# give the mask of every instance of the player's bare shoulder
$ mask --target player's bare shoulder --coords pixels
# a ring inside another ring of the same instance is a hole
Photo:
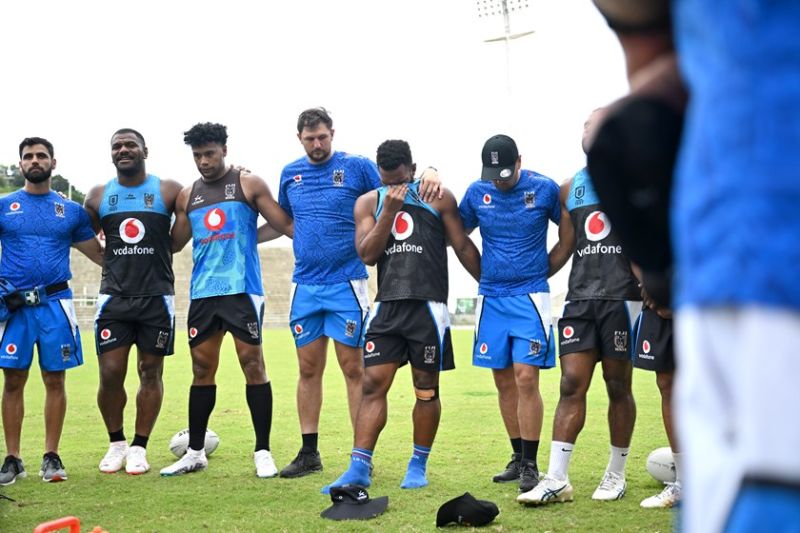
[[[167,210],[170,212],[174,211],[176,202],[181,192],[184,188],[183,184],[175,180],[169,179],[160,179],[160,190],[163,201]]]

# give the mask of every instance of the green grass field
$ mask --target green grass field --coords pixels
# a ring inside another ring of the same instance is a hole
[[[17,502],[0,501],[0,532],[31,532],[39,523],[68,515],[78,516],[85,532],[98,524],[110,532],[373,531],[435,531],[435,514],[442,502],[468,491],[480,499],[494,500],[502,512],[485,531],[670,531],[672,515],[669,511],[639,509],[640,500],[662,489],[645,471],[645,460],[650,450],[667,444],[660,418],[659,397],[652,374],[638,371],[633,375],[638,417],[627,471],[628,493],[621,502],[595,502],[590,499],[608,460],[607,402],[600,372],[596,373],[588,404],[587,423],[577,443],[569,474],[575,490],[575,502],[539,508],[526,508],[515,503],[516,486],[492,483],[491,476],[504,466],[511,452],[499,414],[494,387],[489,371],[470,366],[471,330],[456,330],[454,336],[457,370],[445,373],[441,379],[442,421],[429,463],[429,487],[411,492],[399,488],[412,447],[410,415],[414,397],[407,368],[401,369],[390,394],[388,423],[375,452],[372,497],[389,495],[388,512],[372,521],[333,522],[318,517],[331,501],[318,490],[337,477],[348,464],[352,441],[343,381],[334,357],[329,357],[320,430],[320,445],[325,471],[295,480],[255,478],[252,457],[254,439],[245,398],[244,381],[229,338],[225,341],[218,377],[217,403],[209,424],[221,437],[221,445],[210,459],[208,471],[175,478],[160,478],[157,470],[175,460],[166,446],[173,433],[186,427],[191,367],[185,336],[177,340],[178,353],[166,360],[164,377],[166,397],[147,451],[153,471],[143,476],[101,474],[96,467],[107,448],[107,436],[96,405],[97,367],[91,336],[84,335],[85,366],[67,373],[68,411],[60,452],[70,478],[65,483],[45,484],[37,476],[43,445],[43,388],[37,372],[32,372],[26,392],[26,417],[23,429],[22,454],[30,477],[0,490]],[[265,331],[265,354],[275,400],[271,447],[280,469],[293,458],[299,447],[299,427],[295,409],[296,361],[289,329]],[[558,398],[559,369],[543,372],[542,391],[545,403],[545,419],[538,464],[546,471],[554,409]],[[127,382],[126,436],[132,439],[135,391],[138,385],[133,356]]]

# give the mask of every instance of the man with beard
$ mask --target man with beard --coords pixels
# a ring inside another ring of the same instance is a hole
[[[163,392],[162,374],[164,357],[173,353],[174,335],[174,290],[170,233],[170,222],[177,196],[182,187],[178,182],[159,178],[146,172],[145,163],[148,152],[143,136],[133,129],[123,128],[114,133],[111,139],[111,156],[118,175],[104,185],[95,186],[86,197],[85,206],[90,215],[96,232],[102,229],[106,240],[106,250],[95,323],[95,335],[100,374],[97,402],[109,435],[110,445],[98,468],[103,473],[118,472],[124,465],[128,474],[145,474],[150,468],[146,458],[146,446],[162,404]],[[123,413],[127,398],[124,386],[130,349],[134,343],[137,347],[137,366],[140,382],[136,400],[137,411],[134,437],[129,448],[124,432]]]
[[[2,416],[7,455],[0,471],[0,485],[7,485],[27,476],[20,453],[20,441],[24,408],[24,392],[36,344],[45,391],[45,452],[40,471],[44,482],[66,481],[67,475],[58,451],[66,409],[65,370],[83,364],[81,340],[68,281],[71,277],[69,256],[72,245],[97,264],[103,261],[101,246],[92,229],[89,217],[79,204],[63,198],[50,189],[50,176],[56,165],[52,144],[44,138],[32,137],[23,140],[19,147],[21,171],[25,179],[24,188],[0,199],[0,243],[3,247],[0,262],[0,283],[3,287],[0,309],[0,365],[4,373]]]
[[[295,262],[291,300],[290,325],[295,341],[299,367],[297,406],[300,423],[302,446],[295,459],[280,472],[281,477],[295,478],[323,470],[318,447],[318,430],[322,399],[322,380],[326,363],[328,339],[332,337],[339,365],[345,378],[351,422],[354,427],[361,394],[363,375],[362,351],[364,323],[368,310],[367,272],[355,249],[355,226],[353,208],[358,197],[382,186],[376,165],[367,158],[331,149],[334,133],[332,119],[325,108],[306,109],[300,114],[297,124],[298,137],[306,154],[284,168],[280,177],[279,204],[295,220],[296,232],[293,243]],[[431,201],[439,190],[436,169],[428,168],[419,192],[425,201]]]

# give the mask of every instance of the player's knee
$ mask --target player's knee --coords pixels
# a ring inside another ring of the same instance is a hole
[[[606,380],[606,385],[608,396],[610,401],[623,401],[632,396],[631,385],[630,380],[622,378],[613,377]]]
[[[244,374],[249,383],[263,383],[266,379],[266,373],[263,359],[260,355],[257,357],[249,357],[241,362],[241,367]]]
[[[140,383],[145,386],[160,384],[162,380],[163,366],[161,365],[141,365],[139,368]]]
[[[439,398],[439,386],[428,388],[421,388],[415,387],[415,394],[418,401],[427,402],[431,402]]]
[[[59,372],[44,372],[42,375],[43,381],[45,388],[52,391],[56,391],[63,390],[65,381],[65,371]]]
[[[584,380],[579,376],[572,374],[563,374],[560,383],[560,393],[561,397],[572,398],[579,398],[585,396],[586,388],[584,384]]]
[[[27,373],[6,371],[4,373],[4,392],[11,394],[15,394],[23,391],[27,380]]]

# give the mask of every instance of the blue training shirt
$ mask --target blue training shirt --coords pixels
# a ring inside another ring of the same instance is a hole
[[[81,242],[94,238],[95,234],[89,216],[79,204],[63,198],[54,192],[38,195],[19,190],[0,199],[0,243],[2,250],[0,261],[0,276],[6,279],[18,289],[29,289],[39,286],[47,286],[71,279],[70,262],[70,248],[72,243]],[[50,296],[50,298],[71,298],[72,290],[68,289]]]
[[[355,249],[355,226],[353,209],[358,196],[382,186],[376,164],[366,158],[336,151],[327,162],[313,165],[305,156],[284,167],[281,175],[279,193],[279,203],[288,214],[294,218],[294,231],[293,246],[295,258],[293,282],[307,284],[331,284],[366,278],[367,272]]]
[[[519,182],[509,191],[503,192],[496,188],[491,181],[477,180],[469,186],[459,206],[460,213],[466,229],[479,228],[482,239],[480,294],[498,297],[550,291],[547,280],[549,268],[546,244],[547,240],[548,220],[558,224],[560,220],[559,186],[552,179],[530,170],[521,170]]]
[[[678,305],[720,306],[754,304],[800,310],[800,285],[795,274],[800,263],[800,37],[800,2],[776,2],[764,0],[734,0],[722,3],[710,0],[676,0],[673,11],[675,33],[681,69],[691,93],[678,164],[673,199],[673,244],[676,256],[676,300]]]

